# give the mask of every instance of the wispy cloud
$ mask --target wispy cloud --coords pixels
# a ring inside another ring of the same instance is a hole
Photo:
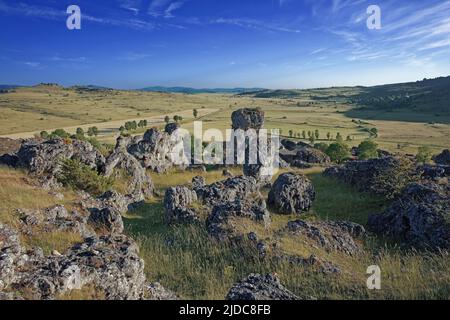
[[[209,21],[209,23],[214,24],[224,24],[236,26],[244,28],[254,29],[259,30],[284,32],[295,33],[300,33],[301,30],[287,27],[278,24],[270,23],[254,19],[240,18],[218,18]]]
[[[129,61],[137,61],[142,60],[148,58],[152,56],[151,54],[143,53],[130,52],[126,52],[126,53],[119,57],[118,56],[118,60]]]
[[[60,21],[65,21],[67,15],[65,10],[60,10],[49,7],[39,6],[22,3],[18,3],[14,5],[9,5],[0,0],[0,12],[12,15],[23,15],[42,19]],[[155,29],[157,25],[153,22],[140,19],[124,19],[104,17],[99,17],[87,14],[82,11],[82,21],[86,21],[99,24],[106,25],[124,27],[140,30],[151,30]]]
[[[176,1],[172,0],[152,0],[149,7],[148,12],[151,16],[156,17],[173,18],[174,16],[174,12],[182,7],[186,1],[187,0],[180,0]]]

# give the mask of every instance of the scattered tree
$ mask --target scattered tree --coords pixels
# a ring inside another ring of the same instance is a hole
[[[84,130],[80,127],[76,129],[76,135],[79,136],[84,136],[85,133]]]
[[[350,152],[348,146],[343,143],[340,143],[337,142],[330,144],[326,151],[326,153],[331,159],[333,161],[337,163],[341,163],[346,159],[350,157]]]
[[[193,109],[193,114],[194,118],[197,118],[198,116],[198,110],[197,109]]]
[[[373,141],[369,140],[368,140],[361,142],[358,147],[358,157],[363,160],[365,160],[373,158],[378,158],[378,144]]]
[[[317,129],[316,129],[314,134],[316,139],[318,140],[320,136],[319,130]]]
[[[170,118],[167,114],[164,119],[165,123],[168,124],[170,122]]]
[[[418,152],[416,156],[417,161],[424,164],[430,162],[432,157],[432,151],[430,147],[428,146],[421,146],[420,148],[419,146]]]

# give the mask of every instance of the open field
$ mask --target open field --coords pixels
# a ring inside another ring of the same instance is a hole
[[[302,132],[319,130],[320,136],[318,142],[327,142],[326,136],[328,132],[334,137],[339,132],[345,140],[348,135],[352,140],[348,145],[356,145],[370,136],[367,130],[373,128],[378,129],[378,136],[374,139],[383,148],[393,152],[416,153],[419,146],[428,145],[436,152],[450,147],[450,127],[444,115],[437,116],[433,114],[401,111],[392,112],[367,110],[356,109],[344,101],[356,90],[351,88],[312,90],[301,91],[293,97],[280,96],[265,98],[256,98],[250,95],[212,94],[201,94],[195,95],[149,92],[106,90],[85,90],[42,85],[28,88],[17,88],[13,92],[0,95],[0,136],[14,138],[28,138],[43,130],[50,131],[57,128],[63,128],[72,134],[78,127],[87,128],[94,125],[100,129],[99,140],[113,144],[118,134],[118,129],[125,121],[146,119],[150,126],[163,127],[165,116],[181,115],[183,128],[193,130],[193,109],[197,109],[199,113],[198,120],[203,120],[203,129],[217,128],[225,132],[230,126],[230,115],[234,110],[244,107],[261,107],[266,113],[266,129],[280,129],[283,136],[289,137],[289,130],[293,131],[294,137],[298,139]],[[143,129],[132,133],[142,133]]]

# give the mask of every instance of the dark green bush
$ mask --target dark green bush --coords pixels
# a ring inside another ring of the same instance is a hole
[[[64,185],[64,186],[72,188],[76,190],[82,190],[95,195],[99,195],[111,189],[114,182],[113,178],[104,177],[94,170],[77,160],[66,159],[61,161],[61,169],[57,177],[58,181]]]

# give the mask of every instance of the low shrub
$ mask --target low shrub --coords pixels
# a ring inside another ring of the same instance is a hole
[[[111,189],[114,183],[114,179],[102,176],[97,172],[86,165],[77,160],[66,159],[61,162],[61,167],[60,172],[57,176],[58,181],[67,187],[70,187],[77,190],[82,190],[95,195],[99,195]]]

